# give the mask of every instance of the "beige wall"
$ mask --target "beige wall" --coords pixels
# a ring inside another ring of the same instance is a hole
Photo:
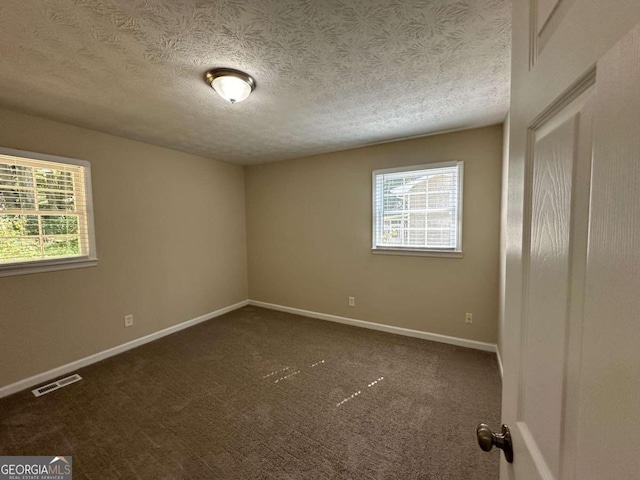
[[[91,161],[97,247],[99,262],[98,267],[0,278],[0,387],[247,299],[244,173],[240,167],[38,118],[0,110],[0,146],[84,159]],[[135,326],[124,329],[123,314],[134,313]]]
[[[245,176],[247,205],[249,284],[249,297],[254,300],[413,329],[493,343],[497,341],[498,318],[499,244],[502,145],[502,125],[422,138],[301,159],[247,167]],[[464,180],[463,259],[405,256],[377,255],[371,254],[371,173],[374,169],[462,159],[465,163]],[[464,323],[465,311],[474,313],[474,323],[470,325]],[[347,307],[347,296],[356,296],[356,307]]]

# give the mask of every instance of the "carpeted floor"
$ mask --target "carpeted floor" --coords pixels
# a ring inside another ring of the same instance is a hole
[[[500,378],[494,354],[327,322],[254,307],[246,307],[78,371],[84,380],[36,399],[28,390],[0,400],[0,455],[73,455],[74,479],[101,479],[498,479],[498,453],[481,453],[475,438],[475,426],[483,420],[497,429],[500,416]]]

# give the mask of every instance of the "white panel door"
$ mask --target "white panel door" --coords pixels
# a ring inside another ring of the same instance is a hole
[[[581,401],[576,434],[575,479],[640,479],[640,24],[635,29],[598,63],[597,86],[594,108],[593,170],[582,340],[580,381],[575,383]]]
[[[514,36],[507,217],[507,241],[504,343],[501,348],[505,374],[503,384],[503,422],[511,428],[515,461],[501,464],[501,479],[562,479],[591,480],[640,478],[640,263],[640,22],[640,2],[621,0],[594,2],[583,0],[538,1],[514,2]],[[541,50],[541,18],[548,29]]]
[[[591,110],[593,88],[588,83],[572,94],[567,105],[530,130],[530,145],[526,175],[530,190],[525,204],[524,293],[523,330],[521,340],[521,365],[518,416],[513,438],[521,441],[518,451],[524,447],[529,454],[544,461],[539,466],[545,474],[542,478],[561,478],[562,458],[566,456],[568,447],[563,434],[573,426],[567,424],[571,419],[563,414],[566,409],[577,409],[576,399],[570,396],[565,384],[565,375],[569,374],[569,365],[574,364],[579,356],[580,330],[580,304],[583,296],[576,290],[583,278],[587,231],[588,187],[590,174],[592,117]],[[516,467],[526,465],[519,461]]]

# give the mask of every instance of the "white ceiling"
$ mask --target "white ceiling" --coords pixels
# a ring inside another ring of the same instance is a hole
[[[0,106],[230,162],[250,164],[293,158],[441,131],[501,123],[508,109],[510,50],[511,0],[0,0]],[[240,69],[255,77],[258,87],[244,103],[227,105],[202,79],[205,71],[216,66]]]

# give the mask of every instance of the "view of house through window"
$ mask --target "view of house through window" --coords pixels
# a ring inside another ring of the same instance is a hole
[[[395,250],[457,252],[461,252],[461,227],[462,183],[463,161],[434,164],[373,171],[373,187],[374,193],[373,210],[373,248],[381,250]]]
[[[90,234],[89,202],[87,197],[90,178],[88,174],[89,163],[76,160],[71,163],[53,161],[10,155],[0,154],[0,267],[12,264],[57,259],[88,257],[93,256]]]

